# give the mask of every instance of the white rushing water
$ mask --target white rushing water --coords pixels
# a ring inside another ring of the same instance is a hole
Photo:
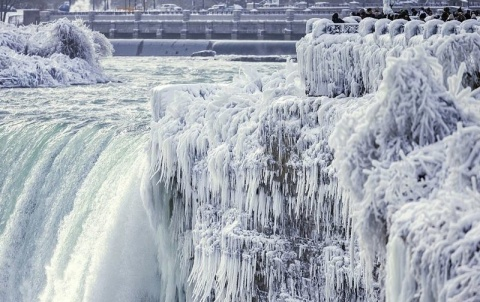
[[[151,87],[164,84],[229,82],[242,66],[248,69],[257,68],[262,72],[271,72],[281,67],[282,63],[248,63],[182,58],[107,58],[102,63],[107,74],[122,82],[96,85],[29,89],[1,89],[0,94],[0,301],[157,301],[161,295],[159,268],[167,269],[168,264],[158,262],[164,244],[151,226],[156,223],[155,213],[146,210],[142,201],[142,184],[149,175],[148,158],[146,151],[151,118],[149,101]]]

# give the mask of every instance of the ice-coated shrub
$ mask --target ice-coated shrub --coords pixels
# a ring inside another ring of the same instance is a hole
[[[424,28],[423,35],[424,39],[427,39],[434,35],[439,34],[440,28],[443,23],[445,23],[441,20],[437,19],[431,19],[433,20],[429,20],[425,23]]]
[[[444,73],[443,78],[443,83],[446,85],[448,77],[455,75],[459,69],[461,64],[465,62],[466,70],[463,80],[463,85],[474,89],[480,86],[480,60],[477,59],[480,57],[480,35],[476,33],[465,33],[461,34],[451,35],[446,39],[442,39],[434,43],[431,48],[435,57],[437,57],[443,68]]]
[[[24,87],[53,86],[73,84],[90,84],[107,81],[109,79],[104,75],[99,62],[100,57],[111,56],[113,48],[107,38],[100,33],[92,31],[78,21],[71,22],[67,19],[60,19],[55,22],[18,28],[10,25],[0,24],[0,87]]]
[[[1,22],[0,25],[0,46],[4,46],[13,50],[18,53],[22,53],[24,52],[28,37],[31,34],[26,30],[18,29],[13,25]]]
[[[376,19],[368,17],[363,19],[359,22],[359,26],[358,31],[360,35],[364,36],[368,34],[372,33],[375,31],[376,23]],[[387,20],[389,19],[384,19]]]
[[[480,35],[476,31],[476,21],[472,20],[464,24],[457,21],[443,22],[439,20],[431,20],[425,23],[417,20],[408,21],[401,19],[394,20],[365,18],[358,25],[358,33],[328,34],[329,27],[333,26],[330,20],[321,20],[315,22],[322,25],[317,32],[308,34],[297,43],[297,56],[305,88],[306,94],[310,96],[335,96],[343,94],[349,96],[358,96],[363,94],[376,92],[382,79],[382,73],[385,68],[385,60],[389,57],[397,57],[409,48],[419,46],[423,48],[430,54],[438,58],[443,67],[443,79],[446,86],[446,79],[456,73],[461,63],[465,61],[467,68],[463,84],[474,89],[480,86],[480,64],[478,59],[480,50]]]
[[[347,156],[349,158],[343,162],[347,167],[341,168],[348,171],[344,179],[350,179],[350,187],[362,197],[363,186],[367,176],[364,171],[373,169],[376,162],[390,162],[398,160],[404,154],[408,154],[416,148],[428,145],[452,133],[455,129],[460,116],[451,97],[444,86],[438,83],[441,78],[441,67],[435,59],[429,56],[420,48],[405,52],[400,58],[390,58],[384,73],[384,79],[381,84],[374,103],[366,114],[364,120],[351,136],[348,142],[355,151],[348,154],[343,153],[339,147],[337,157]]]
[[[480,137],[478,107],[477,91],[462,87],[463,74],[467,71],[463,63],[457,74],[449,79],[448,90],[443,83],[443,66],[420,47],[405,50],[399,58],[388,58],[383,80],[373,102],[365,110],[344,115],[339,121],[329,140],[335,155],[332,165],[342,188],[351,193],[353,223],[364,268],[365,284],[372,300],[409,301],[415,300],[454,301],[473,299],[480,282],[478,275],[478,261],[480,254],[477,247],[480,242],[478,215],[474,213],[479,211]]]

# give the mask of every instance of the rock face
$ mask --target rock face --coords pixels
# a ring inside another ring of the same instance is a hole
[[[465,87],[465,74],[470,72],[464,63],[451,71],[434,57],[453,53],[444,49],[448,41],[440,36],[434,53],[422,46],[399,48],[379,47],[379,52],[395,49],[397,55],[384,60],[372,55],[371,62],[382,66],[382,77],[374,70],[369,74],[356,70],[364,85],[346,80],[342,89],[356,92],[363,97],[350,98],[307,97],[304,90],[320,91],[331,84],[330,79],[345,79],[356,54],[371,51],[373,37],[349,34],[328,36],[337,51],[331,51],[331,63],[340,70],[327,81],[321,75],[317,54],[327,50],[318,43],[307,44],[308,36],[297,45],[299,65],[289,62],[286,68],[270,76],[263,76],[246,69],[230,84],[214,84],[184,85],[154,88],[152,99],[151,178],[146,185],[145,203],[152,213],[152,223],[159,235],[158,261],[165,301],[379,301],[383,300],[408,301],[418,297],[446,301],[473,298],[480,283],[478,266],[480,237],[477,215],[480,204],[480,184],[478,92]],[[367,95],[366,83],[375,93]],[[456,55],[449,62],[461,62]],[[469,42],[478,39],[464,35]]]

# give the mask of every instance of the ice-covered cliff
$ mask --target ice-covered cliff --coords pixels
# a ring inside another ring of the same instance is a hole
[[[317,40],[313,38],[316,26],[325,26],[327,22],[318,20],[313,32],[298,44],[299,64],[290,63],[286,69],[266,77],[246,69],[229,85],[209,84],[156,87],[152,96],[152,124],[150,154],[151,171],[145,203],[158,239],[158,258],[165,301],[376,301],[380,300],[397,301],[453,301],[473,299],[480,284],[479,261],[480,230],[477,217],[480,209],[480,112],[479,108],[480,91],[465,87],[467,74],[478,72],[477,65],[459,64],[473,61],[458,59],[464,46],[453,37],[449,45],[444,37],[431,38],[431,44],[444,49],[441,57],[422,45],[394,47],[391,41],[384,41],[386,45],[363,41],[376,38],[359,34],[333,35]],[[346,79],[345,71],[357,73],[354,81],[345,81],[342,87],[344,95],[356,90],[359,97],[308,97],[304,90],[332,93],[323,89],[332,85],[331,79]],[[477,32],[470,35],[458,34],[476,51]],[[371,54],[365,65],[352,66],[358,53]],[[322,78],[327,64],[331,64],[331,78]],[[378,26],[393,30],[395,24],[382,21]],[[336,51],[321,44],[324,38],[336,47]],[[383,57],[394,48],[395,55]],[[329,57],[321,56],[329,48]],[[371,47],[379,48],[373,55]]]
[[[112,55],[113,48],[107,38],[98,32],[92,31],[79,21],[72,22],[67,19],[61,19],[51,23],[18,27],[0,22],[0,88],[11,87],[47,87],[75,84],[90,84],[109,81],[108,77],[104,74],[99,62],[100,57]]]
[[[162,87],[155,89],[153,99],[152,154],[153,187],[159,186],[169,195],[155,200],[159,211],[167,213],[170,240],[177,245],[170,262],[177,261],[177,272],[183,272],[183,289],[195,300],[206,301],[215,299],[219,301],[282,300],[294,299],[317,300],[342,296],[349,299],[363,293],[360,271],[352,264],[350,247],[346,238],[350,226],[343,213],[349,209],[343,204],[335,179],[329,176],[328,168],[333,158],[327,139],[340,112],[353,109],[351,100],[340,100],[305,98],[294,64],[270,77],[263,77],[253,72],[242,74],[230,85],[201,85]],[[324,271],[331,272],[329,280]]]

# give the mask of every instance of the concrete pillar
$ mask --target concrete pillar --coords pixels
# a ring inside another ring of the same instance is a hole
[[[291,9],[287,9],[286,12],[286,21],[294,21],[294,19],[295,11]]]
[[[212,39],[213,27],[213,22],[211,21],[207,21],[206,23],[205,34],[205,38],[208,40]]]
[[[183,39],[187,39],[188,33],[188,23],[190,19],[191,13],[191,11],[189,10],[184,10],[182,13],[182,22],[183,20],[182,28],[180,32],[180,38]]]
[[[112,21],[111,24],[109,31],[109,38],[115,38],[116,30],[117,32],[116,27],[116,23]]]
[[[257,39],[260,40],[264,40],[265,36],[265,21],[258,21],[257,34]]]
[[[138,10],[134,12],[134,21],[141,21],[142,17],[142,11],[138,11]]]
[[[240,10],[234,10],[233,13],[233,21],[236,21],[237,22],[241,20],[242,11]]]
[[[291,22],[288,22],[287,21],[286,26],[284,30],[284,40],[291,40],[292,38],[292,26]]]
[[[188,31],[188,22],[183,21],[182,28],[180,32],[180,38],[183,39],[187,39]]]
[[[88,13],[88,19],[89,23],[93,23],[95,20],[95,12],[92,11]]]
[[[163,25],[163,21],[160,21],[159,24],[159,26],[156,32],[156,38],[158,39],[162,39],[163,37],[163,31],[164,33]]]
[[[50,21],[50,17],[51,13],[50,11],[40,11],[40,22],[48,22]]]
[[[135,21],[133,25],[132,37],[135,39],[138,39],[139,38],[139,34],[140,30],[139,29],[139,25],[138,21]]]
[[[23,24],[26,25],[35,24],[39,24],[40,22],[40,11],[37,9],[25,9],[23,12]]]
[[[190,10],[183,10],[183,15],[182,19],[185,23],[186,22],[190,20],[191,12]]]
[[[233,21],[232,27],[231,38],[233,40],[237,40],[238,38],[238,23],[237,21]]]

